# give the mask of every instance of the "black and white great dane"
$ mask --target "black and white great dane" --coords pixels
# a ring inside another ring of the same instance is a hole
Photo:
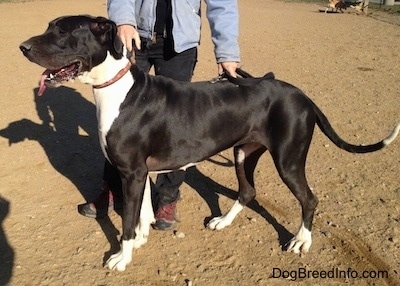
[[[46,31],[42,34],[31,38],[21,44],[20,48],[27,59],[47,69],[40,80],[39,96],[47,86],[56,86],[63,82],[76,78],[82,82],[92,85],[97,111],[99,138],[104,155],[119,171],[123,185],[123,229],[121,250],[108,259],[106,266],[123,272],[132,258],[132,251],[147,242],[150,226],[154,219],[150,195],[149,173],[184,169],[233,146],[239,190],[238,198],[231,209],[224,216],[213,218],[208,225],[209,229],[218,230],[230,225],[236,216],[255,196],[253,173],[259,158],[265,151],[269,150],[280,177],[299,201],[302,208],[302,222],[297,233],[287,244],[286,249],[295,253],[308,251],[312,243],[311,230],[313,217],[318,201],[308,186],[305,174],[305,162],[316,123],[322,131],[336,146],[349,152],[364,153],[377,151],[391,143],[399,133],[400,123],[387,138],[375,144],[359,146],[347,143],[338,136],[321,110],[299,89],[268,74],[262,78],[234,79],[213,82],[209,81],[190,83],[181,82],[160,76],[152,76],[139,71],[136,66],[132,65],[118,36],[115,23],[105,18],[80,15],[60,17],[50,22]]]

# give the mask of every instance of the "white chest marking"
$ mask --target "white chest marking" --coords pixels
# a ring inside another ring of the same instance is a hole
[[[111,126],[115,120],[118,116],[120,111],[120,107],[121,103],[125,100],[127,93],[133,84],[134,83],[133,79],[130,75],[129,77],[122,78],[116,83],[110,86],[100,89],[94,89],[93,91],[96,104],[96,111],[98,123],[98,127],[99,139],[102,150],[106,158],[108,158],[106,150],[107,143],[106,140],[106,136]]]
[[[121,104],[125,99],[134,82],[132,75],[129,71],[128,73],[114,83],[106,87],[97,89],[93,89],[93,92],[95,101],[98,124],[99,140],[104,156],[108,159],[106,151],[107,142],[106,141],[106,136],[111,126],[119,114]],[[125,58],[118,60],[114,59],[111,55],[108,55],[102,64],[93,68],[90,72],[85,73],[79,77],[81,82],[93,85],[101,84],[114,77],[120,70],[126,66],[129,59]]]

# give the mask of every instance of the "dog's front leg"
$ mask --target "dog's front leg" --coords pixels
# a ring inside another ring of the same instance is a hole
[[[123,271],[125,270],[127,265],[132,261],[132,254],[134,247],[145,243],[142,239],[147,228],[147,233],[150,226],[144,227],[139,227],[139,220],[141,205],[143,198],[144,191],[147,174],[139,179],[130,179],[122,178],[123,198],[123,211],[122,224],[123,230],[121,248],[119,252],[111,256],[106,262],[105,266],[112,270]],[[138,240],[135,240],[135,234],[134,230],[144,231],[138,238]],[[147,194],[150,194],[149,190]],[[146,242],[147,240],[147,234],[146,236]],[[151,205],[151,198],[150,203]]]
[[[134,239],[126,240],[122,239],[121,247],[120,251],[110,256],[105,265],[105,267],[107,267],[112,270],[123,271],[125,271],[126,267],[132,260],[132,254],[134,242]]]
[[[143,199],[140,212],[140,216],[139,223],[134,231],[136,235],[134,240],[133,247],[135,249],[139,248],[147,242],[150,230],[151,224],[155,222],[154,212],[153,210],[151,198],[151,192],[150,179],[149,175],[147,175]]]

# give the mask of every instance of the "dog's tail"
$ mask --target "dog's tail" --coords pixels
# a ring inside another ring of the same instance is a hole
[[[313,102],[315,113],[317,117],[317,124],[323,133],[338,147],[346,151],[353,153],[365,153],[377,151],[385,147],[394,141],[398,135],[400,130],[400,124],[398,124],[388,136],[384,139],[374,144],[366,145],[355,145],[348,143],[341,138],[335,131],[329,122],[327,118],[317,106]]]

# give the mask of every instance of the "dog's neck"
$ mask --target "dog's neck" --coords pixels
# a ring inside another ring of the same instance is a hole
[[[101,84],[97,85],[95,85],[91,86],[95,89],[105,88],[106,87],[113,84],[123,77],[126,73],[127,74],[130,69],[132,65],[130,61],[128,61],[127,65],[122,69],[111,79]]]
[[[98,127],[100,143],[104,154],[107,158],[106,148],[107,144],[106,140],[106,136],[112,124],[119,114],[119,109],[121,104],[125,99],[134,82],[133,76],[131,72],[124,70],[130,65],[130,61],[126,56],[120,59],[116,59],[110,54],[108,54],[104,62],[94,68],[89,72],[83,74],[78,78],[81,82],[93,85],[93,93],[96,105],[97,113]],[[101,85],[107,82],[107,85],[101,88],[95,88],[96,85]],[[115,76],[120,73],[123,73],[121,75]],[[113,80],[117,78],[119,80]]]
[[[78,76],[78,79],[83,83],[92,85],[95,88],[104,87],[108,86],[113,83],[125,76],[128,76],[128,72],[130,68],[130,61],[125,55],[120,59],[116,59],[107,51],[107,55],[104,61],[100,65],[93,67],[89,72],[85,72]],[[126,49],[123,54],[126,55]]]

